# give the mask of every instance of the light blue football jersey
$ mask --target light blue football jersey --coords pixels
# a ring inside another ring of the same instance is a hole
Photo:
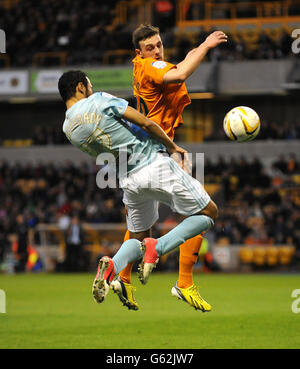
[[[147,165],[154,160],[159,151],[166,151],[165,146],[149,136],[145,131],[138,126],[122,118],[122,117],[129,103],[125,100],[111,95],[104,92],[97,92],[89,97],[79,101],[66,111],[66,116],[63,125],[63,131],[72,144],[95,158],[100,154],[106,152],[113,154],[117,161],[117,167],[122,165],[122,174],[126,174],[137,170]]]

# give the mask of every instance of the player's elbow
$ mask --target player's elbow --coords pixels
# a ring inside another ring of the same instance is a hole
[[[178,75],[177,82],[177,83],[181,83],[185,82],[186,78],[187,80],[187,75],[185,73],[181,73]]]
[[[176,70],[176,73],[169,73],[171,74],[166,73],[163,80],[165,84],[166,83],[184,83],[187,78],[187,77],[186,73],[182,72],[183,71]]]

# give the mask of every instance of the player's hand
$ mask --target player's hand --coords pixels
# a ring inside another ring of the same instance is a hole
[[[184,149],[175,144],[174,143],[174,147],[172,149],[168,149],[168,151],[173,160],[174,160],[179,164],[181,168],[189,174],[192,172],[192,166],[188,156],[188,152]]]
[[[209,48],[213,48],[221,44],[222,43],[226,43],[228,38],[228,37],[224,32],[220,31],[215,31],[208,36],[204,42],[205,45]]]

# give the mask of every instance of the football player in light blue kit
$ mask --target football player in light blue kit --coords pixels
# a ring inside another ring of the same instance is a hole
[[[63,130],[70,142],[81,150],[94,157],[104,153],[110,153],[118,161],[118,174],[120,186],[124,192],[123,200],[128,209],[127,220],[127,226],[133,237],[125,242],[121,246],[119,250],[112,259],[106,255],[100,259],[92,290],[95,301],[99,303],[103,302],[109,291],[110,286],[114,278],[127,264],[136,260],[142,259],[139,265],[139,278],[142,283],[146,283],[152,270],[156,265],[160,256],[169,252],[187,240],[207,230],[213,225],[218,213],[217,207],[205,191],[202,185],[183,170],[176,161],[180,163],[187,152],[175,144],[158,125],[128,105],[127,101],[102,92],[93,93],[91,83],[85,74],[80,71],[69,71],[62,75],[58,84],[60,94],[67,107]],[[187,217],[180,224],[163,236],[157,239],[147,237],[141,242],[134,238],[139,232],[147,232],[158,219],[158,202],[165,203],[174,211]],[[164,152],[173,156],[176,160],[163,154]]]

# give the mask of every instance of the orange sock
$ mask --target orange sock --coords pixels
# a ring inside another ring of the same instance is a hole
[[[132,262],[133,263],[129,263],[119,274],[120,277],[123,282],[127,283],[131,283],[131,276],[132,268],[134,263]],[[127,230],[125,235],[124,238],[123,242],[130,239],[130,234],[128,230]]]
[[[180,246],[179,266],[179,270],[178,287],[182,288],[186,288],[190,287],[193,283],[193,266],[197,261],[198,255],[203,239],[202,235],[198,235],[193,238],[188,240]]]

